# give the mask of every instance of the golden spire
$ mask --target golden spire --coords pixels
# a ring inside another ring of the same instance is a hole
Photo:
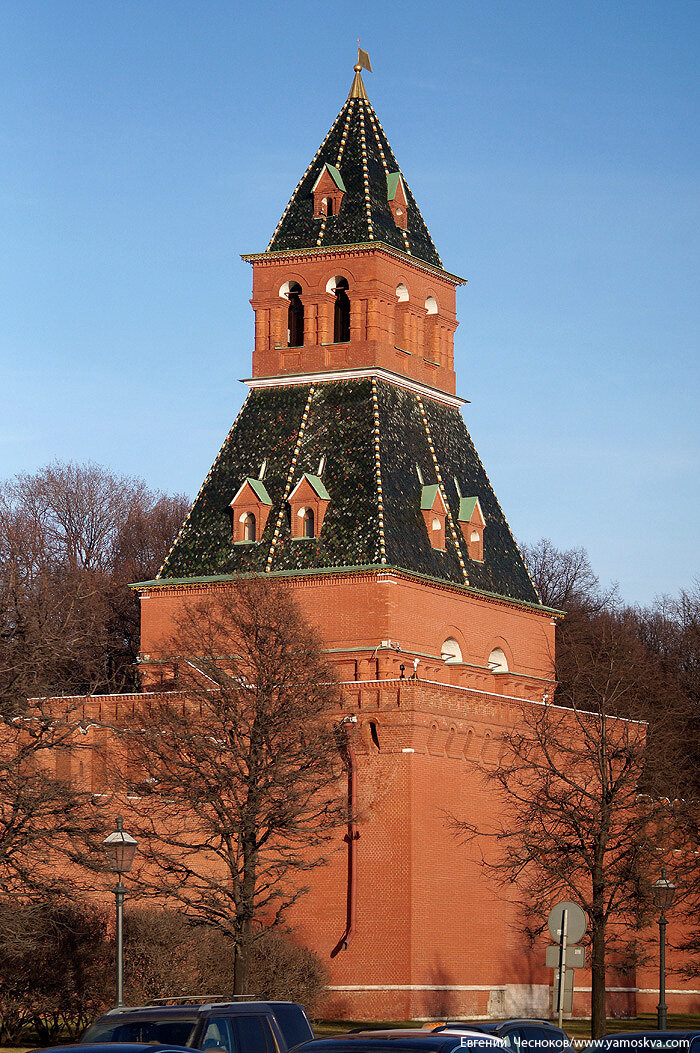
[[[368,53],[358,46],[358,55],[357,62],[354,68],[355,75],[351,89],[348,98],[355,99],[353,98],[368,100],[368,97],[361,75],[362,68],[372,73],[372,69]]]

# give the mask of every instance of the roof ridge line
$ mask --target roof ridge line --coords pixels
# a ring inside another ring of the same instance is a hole
[[[176,536],[155,577],[158,580],[169,558],[176,546],[188,523],[195,505],[216,467],[230,438],[234,431],[252,393],[250,388],[234,421],[224,439],[213,463],[192,502],[185,518]]]
[[[374,427],[375,471],[375,478],[377,487],[378,505],[378,516],[380,551],[380,561],[381,565],[386,565],[386,542],[384,526],[383,495],[380,450],[380,420],[376,378],[372,378],[372,392]]]
[[[359,105],[361,150],[363,179],[363,188],[365,207],[365,218],[367,223],[368,233],[368,239],[373,242],[374,239],[370,192],[369,185],[369,175],[367,161],[366,138],[364,115],[364,105]]]
[[[470,584],[468,575],[463,555],[456,531],[446,491],[443,482],[432,439],[430,428],[420,394],[416,394],[416,398],[428,443],[436,475],[438,488],[444,503],[452,537],[457,553],[465,584]]]
[[[390,144],[386,133],[377,114],[373,111],[378,126],[391,153],[393,159],[397,166],[397,171],[399,171],[403,179],[405,188],[412,199],[414,206],[423,220],[423,224],[431,244],[440,263],[440,267],[442,267],[442,260],[433,239],[427,224],[417,204],[416,200],[406,179],[397,161]]]
[[[290,493],[296,466],[309,414],[311,403],[315,390],[313,382],[310,386],[309,392],[299,427],[296,443],[294,448],[286,481],[285,488],[277,518],[264,571],[269,574],[274,557],[275,550],[281,527],[282,520],[285,512],[286,502]]]
[[[299,190],[302,183],[310,171],[327,142],[339,121],[343,113],[348,107],[352,108],[355,100],[348,97],[331,125],[329,130],[297,184],[284,210],[268,244],[266,251],[269,251],[272,244]]]
[[[377,128],[378,120],[373,110],[369,115],[370,122],[380,154],[380,157],[387,179],[390,173],[385,153]],[[408,234],[408,231],[404,228],[400,228],[405,247],[407,253],[412,256]],[[398,167],[397,169],[399,176],[403,181],[403,175]],[[428,230],[429,238],[430,234]]]

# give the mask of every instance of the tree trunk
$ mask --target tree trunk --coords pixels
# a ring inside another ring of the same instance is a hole
[[[592,986],[591,1009],[591,1035],[593,1039],[604,1037],[606,1033],[606,975],[605,952],[605,931],[604,922],[594,922],[592,937],[592,957],[591,964]]]
[[[234,956],[234,979],[233,992],[234,996],[248,994],[248,982],[250,963],[252,925],[250,917],[241,922],[237,935]]]

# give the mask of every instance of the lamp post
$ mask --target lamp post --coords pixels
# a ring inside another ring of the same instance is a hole
[[[665,946],[666,918],[665,911],[671,907],[677,887],[667,879],[665,867],[662,867],[662,876],[652,886],[654,905],[661,910],[659,921],[659,937],[660,941],[659,962],[659,983],[660,997],[657,1009],[657,1026],[659,1030],[665,1030],[667,1022],[667,1006],[665,1002]]]
[[[117,829],[102,842],[105,852],[109,869],[118,875],[118,882],[114,889],[116,901],[116,1006],[123,1006],[123,908],[125,892],[125,888],[120,876],[131,869],[137,847],[137,841],[123,830],[123,820],[120,815],[117,819]]]

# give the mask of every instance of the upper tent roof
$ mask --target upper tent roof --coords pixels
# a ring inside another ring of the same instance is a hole
[[[366,68],[370,68],[365,55],[361,53],[352,87],[347,100],[296,188],[267,247],[268,252],[382,242],[441,269],[442,263],[422,216],[367,95],[360,73],[360,63]],[[313,192],[326,166],[343,196],[336,215],[315,217]],[[406,200],[405,230],[395,219],[390,204],[401,176]]]

